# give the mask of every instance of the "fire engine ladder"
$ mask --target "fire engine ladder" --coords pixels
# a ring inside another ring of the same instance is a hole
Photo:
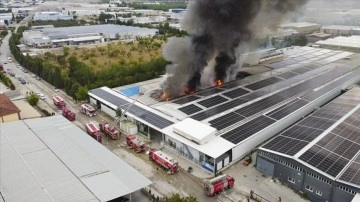
[[[183,143],[183,147],[186,149],[188,158],[191,159],[193,159],[192,153],[190,151],[187,145]]]
[[[129,103],[129,105],[121,114],[116,120],[109,125],[110,130],[111,129],[114,128],[114,127],[120,120],[130,108],[136,101],[135,99],[130,105]]]

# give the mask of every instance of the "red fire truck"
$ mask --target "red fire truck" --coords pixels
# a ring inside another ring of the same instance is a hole
[[[210,180],[206,180],[204,183],[204,186],[206,195],[210,196],[214,196],[220,193],[224,190],[229,189],[232,187],[233,187],[235,179],[232,177],[226,174],[224,174],[219,176],[218,176]]]
[[[58,96],[54,96],[56,97],[53,97],[53,101],[54,105],[58,107],[60,109],[61,109],[66,106],[66,104],[62,98]]]
[[[62,115],[68,119],[68,120],[73,121],[75,120],[75,116],[76,114],[66,107],[63,107],[62,110]]]
[[[101,133],[99,129],[96,125],[95,123],[91,122],[85,124],[87,133],[92,137],[99,142],[103,141],[102,140]]]
[[[145,151],[145,144],[141,141],[134,135],[127,135],[126,138],[127,145],[134,149],[137,153],[139,153],[143,151]]]
[[[119,138],[119,131],[117,130],[108,123],[104,122],[100,123],[99,125],[101,132],[102,132],[106,135],[110,136],[111,139],[115,140]]]
[[[174,159],[168,155],[163,152],[159,150],[153,149],[151,149],[149,153],[149,159],[159,165],[170,174],[173,174],[179,171],[179,169],[178,162]]]
[[[81,107],[81,112],[91,117],[96,115],[95,111],[96,113],[96,111],[94,107],[88,104],[82,104]]]

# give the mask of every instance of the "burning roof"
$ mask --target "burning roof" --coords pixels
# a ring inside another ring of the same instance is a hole
[[[163,89],[167,99],[183,94],[183,92],[190,93],[194,92],[200,86],[210,86],[235,79],[238,68],[241,67],[240,54],[250,49],[253,36],[265,28],[275,30],[279,23],[290,14],[295,11],[307,2],[306,0],[230,0],[197,0],[189,2],[188,11],[181,22],[182,28],[188,32],[189,36],[181,38],[171,38],[165,46],[163,52],[164,57],[172,63],[166,67],[168,76],[166,80],[163,84]]]

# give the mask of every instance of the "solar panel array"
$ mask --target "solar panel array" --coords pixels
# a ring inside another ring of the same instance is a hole
[[[197,112],[202,110],[201,108],[193,104],[189,105],[182,107],[177,110],[179,110],[183,112],[188,115],[193,114]]]
[[[360,155],[358,155],[358,157],[354,160],[340,177],[339,179],[356,185],[360,186]]]
[[[242,116],[243,117],[247,118],[258,113],[265,111],[277,104],[284,102],[292,97],[300,94],[305,92],[309,92],[309,90],[323,84],[336,78],[343,74],[343,71],[350,71],[343,68],[341,72],[337,70],[341,68],[337,68],[332,71],[329,71],[312,79],[308,80],[272,95],[236,110],[233,112],[238,115],[237,120],[243,120]],[[295,108],[303,106],[309,102],[302,100],[297,100],[297,102],[288,104],[277,109],[278,113],[273,111],[271,116],[268,117],[276,116],[277,120],[282,119],[281,115],[285,116],[289,114]],[[235,124],[234,120],[227,118],[228,114],[225,114],[208,122],[213,126],[219,130],[220,130]],[[217,108],[213,108],[207,111],[197,114],[192,117],[197,120],[203,120],[212,116],[211,114],[216,113],[220,113],[227,108],[222,108],[222,110],[217,110],[217,112],[210,110],[214,110]],[[242,99],[251,100],[247,98],[253,93],[251,93],[242,97],[241,98],[239,104],[247,103]],[[225,103],[217,107],[218,108],[225,106],[225,104],[230,109],[237,105],[233,104],[234,105],[227,105],[229,103]]]
[[[276,83],[280,81],[281,81],[283,80],[276,77],[271,77],[251,84],[250,85],[246,85],[245,87],[252,90],[257,90],[264,87],[269,85],[272,84]]]
[[[211,97],[207,99],[200,101],[197,103],[203,106],[208,108],[214,106],[215,106],[224,102],[228,101],[228,99],[223,97],[219,95],[213,97]]]
[[[321,134],[326,130],[332,126],[338,120],[345,115],[355,107],[354,105],[333,102],[326,105],[314,113],[291,127],[284,131],[278,136],[264,145],[263,148],[281,153],[292,156],[297,153]],[[301,108],[301,103],[306,104],[307,102],[302,100],[296,99],[296,100],[274,110],[266,115],[279,120],[286,116],[276,116],[280,113],[285,111],[285,115],[288,115],[294,107],[295,103],[299,103]]]
[[[161,129],[171,125],[174,123],[144,108],[140,107],[136,105],[132,105],[128,112],[132,114],[137,117],[138,117],[151,124]],[[114,105],[123,109],[127,109],[126,108],[130,103],[127,101],[118,97],[113,94],[106,91],[100,88],[96,89],[94,89],[89,92],[101,98]]]
[[[299,159],[332,176],[335,177],[343,170],[347,163],[351,161],[360,150],[360,109],[358,109],[337,126],[329,133],[320,140],[313,146],[301,155]],[[352,173],[350,168],[348,173],[342,175],[342,180],[353,183],[357,184],[360,182],[358,177],[356,178],[356,173]],[[333,118],[337,118],[341,115],[337,114],[334,115],[330,112],[323,115],[328,119]],[[337,107],[341,109],[341,106]],[[353,179],[354,177],[357,179]]]
[[[186,103],[194,101],[200,99],[201,97],[193,95],[192,95],[190,96],[189,96],[175,100],[174,103],[179,104],[186,104]]]

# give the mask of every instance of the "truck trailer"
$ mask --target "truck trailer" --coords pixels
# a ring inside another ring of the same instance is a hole
[[[69,109],[65,106],[65,107],[62,108],[62,115],[68,119],[68,120],[73,121],[75,120],[75,116],[76,114]]]
[[[58,96],[54,96],[56,97],[53,97],[53,101],[54,105],[58,107],[60,109],[61,109],[66,106],[66,104],[62,98]]]
[[[204,186],[205,192],[207,196],[214,196],[218,194],[227,189],[229,189],[232,187],[233,187],[235,179],[232,177],[226,174],[222,174],[224,175],[221,175],[209,180],[207,180],[204,182]]]
[[[99,142],[103,142],[102,141],[101,133],[99,129],[96,125],[96,124],[92,122],[89,122],[85,124],[87,133],[92,137]]]
[[[94,107],[88,104],[82,104],[81,107],[81,112],[91,117],[96,115],[95,111],[96,113],[96,111]]]
[[[145,144],[141,141],[134,135],[127,135],[126,138],[127,145],[134,149],[137,153],[139,153],[143,151],[145,151]]]
[[[149,153],[149,159],[154,162],[160,166],[170,174],[173,174],[179,171],[179,169],[178,162],[174,159],[168,155],[161,151],[156,149],[151,149]]]

